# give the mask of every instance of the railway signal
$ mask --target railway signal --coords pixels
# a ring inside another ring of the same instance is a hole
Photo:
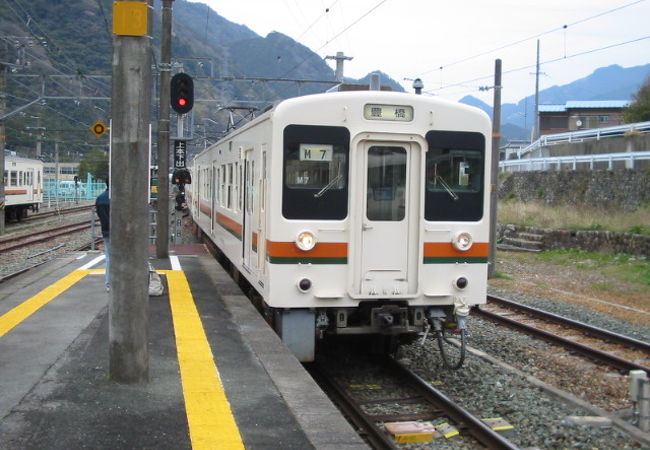
[[[171,78],[171,105],[175,112],[179,114],[186,114],[193,108],[194,98],[194,90],[192,77],[185,73],[178,73]]]

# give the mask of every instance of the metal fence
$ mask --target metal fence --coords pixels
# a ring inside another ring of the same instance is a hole
[[[50,202],[54,201],[63,202],[76,202],[88,200],[93,200],[107,188],[105,182],[87,182],[61,181],[44,181],[44,189],[43,202]]]
[[[650,160],[650,151],[640,151],[636,152],[629,152],[602,154],[598,154],[567,156],[533,158],[499,161],[499,167],[501,171],[544,171],[568,169],[572,170],[585,169],[593,170],[599,168],[613,170],[616,164],[623,168],[634,169],[637,161],[646,160]]]
[[[646,133],[650,132],[650,121],[610,127],[601,128],[554,134],[541,136],[538,140],[523,148],[517,151],[518,158],[524,155],[540,148],[552,145],[564,143],[580,142],[592,139],[599,140],[603,138],[621,136],[629,132],[633,132]]]

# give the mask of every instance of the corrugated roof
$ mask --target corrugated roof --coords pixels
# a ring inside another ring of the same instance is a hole
[[[541,112],[565,112],[566,110],[566,106],[564,105],[539,105],[538,109],[540,113]]]
[[[560,104],[546,105],[539,105],[539,112],[547,113],[558,112],[564,112],[570,109],[606,109],[610,108],[614,109],[624,108],[630,105],[631,102],[626,100],[600,100],[596,101],[567,101],[564,105]]]
[[[624,100],[604,100],[600,101],[566,101],[566,109],[583,109],[590,108],[588,109],[605,108],[622,108],[626,107],[630,105],[630,101]]]

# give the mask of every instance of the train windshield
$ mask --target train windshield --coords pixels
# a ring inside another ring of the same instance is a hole
[[[425,219],[431,221],[473,221],[480,220],[483,215],[483,196],[484,174],[485,146],[483,135],[479,133],[442,131],[432,131],[427,134],[427,141],[429,146],[426,157]]]
[[[345,218],[347,213],[348,168],[349,150],[349,133],[346,128],[338,127],[298,125],[290,125],[284,129],[284,172],[283,195],[283,216],[290,219],[303,219],[336,220]]]

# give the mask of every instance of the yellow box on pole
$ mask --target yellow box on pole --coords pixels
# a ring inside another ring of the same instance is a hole
[[[130,1],[115,1],[113,4],[113,33],[117,35],[132,36],[145,36],[148,32],[148,5],[146,2]]]

